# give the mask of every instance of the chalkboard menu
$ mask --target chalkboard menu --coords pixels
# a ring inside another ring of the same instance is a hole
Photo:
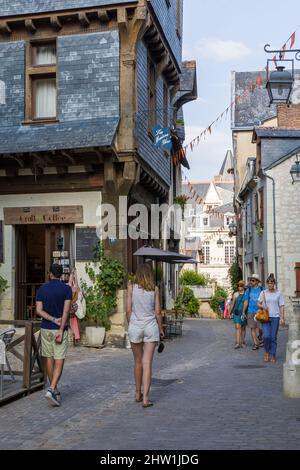
[[[76,229],[76,261],[93,261],[95,258],[94,250],[96,246],[99,241],[96,231],[96,227],[80,227]]]
[[[0,221],[0,263],[3,263],[4,261],[4,247],[3,249],[4,242],[3,225],[3,221]]]

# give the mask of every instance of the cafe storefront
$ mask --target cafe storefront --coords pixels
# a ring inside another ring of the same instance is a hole
[[[54,262],[63,265],[63,281],[68,282],[71,270],[76,266],[80,278],[85,278],[85,264],[93,258],[92,248],[97,242],[96,226],[98,222],[97,215],[97,209],[101,201],[101,192],[74,193],[71,198],[67,194],[24,195],[22,203],[26,201],[28,205],[20,205],[22,197],[16,196],[5,196],[5,207],[0,207],[0,219],[2,223],[1,240],[2,262],[0,266],[0,274],[8,281],[9,287],[2,297],[1,302],[1,319],[11,319],[20,320],[33,319],[35,314],[36,292],[41,285],[48,280],[49,265]],[[49,205],[50,200],[53,205]],[[44,201],[45,205],[41,205]]]

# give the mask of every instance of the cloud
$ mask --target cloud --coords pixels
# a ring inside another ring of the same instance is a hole
[[[226,62],[239,60],[244,58],[250,55],[252,51],[246,45],[241,42],[230,40],[222,40],[217,38],[211,37],[206,38],[202,38],[197,44],[196,50],[200,57],[214,61],[219,62]]]
[[[191,169],[190,171],[184,170],[185,173],[190,181],[197,181],[201,182],[210,181],[214,176],[218,175],[225,157],[227,150],[232,149],[232,140],[231,131],[227,125],[228,129],[214,128],[213,127],[211,136],[207,133],[206,140],[201,140],[199,145],[194,147],[194,151],[192,152],[188,149],[187,156]],[[188,143],[200,134],[205,129],[197,126],[186,126],[186,140],[184,145],[190,144]]]

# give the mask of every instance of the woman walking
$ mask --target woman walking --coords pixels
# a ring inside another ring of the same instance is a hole
[[[276,362],[277,342],[277,337],[280,323],[284,325],[284,319],[285,315],[284,308],[284,299],[280,291],[276,287],[276,280],[272,275],[267,280],[267,290],[262,292],[258,300],[258,307],[261,309],[267,309],[269,314],[269,321],[262,324],[265,352],[263,361],[275,363]]]
[[[236,340],[235,349],[244,348],[245,346],[245,341],[247,320],[245,316],[243,316],[243,309],[245,298],[245,281],[239,281],[238,286],[238,291],[234,294],[232,303],[230,313],[233,317],[234,325],[235,323],[236,336]]]
[[[149,398],[152,375],[152,364],[155,348],[160,340],[164,335],[161,316],[159,289],[155,285],[153,277],[152,268],[147,264],[140,264],[135,277],[135,284],[128,285],[127,310],[127,318],[129,325],[128,333],[134,357],[134,371],[136,390],[135,402],[143,402],[144,409],[153,405]],[[143,384],[143,394],[140,390]]]

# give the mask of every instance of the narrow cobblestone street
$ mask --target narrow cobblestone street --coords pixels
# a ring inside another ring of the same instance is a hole
[[[184,325],[183,337],[167,343],[163,355],[155,354],[152,396],[155,406],[146,410],[134,402],[134,389],[132,375],[132,356],[130,350],[103,349],[99,351],[82,348],[71,349],[61,384],[63,403],[62,408],[50,408],[44,397],[44,392],[40,392],[0,408],[0,449],[78,449],[136,450],[167,449],[300,449],[300,402],[296,400],[285,400],[282,394],[282,364],[285,358],[286,330],[279,331],[279,356],[277,365],[263,364],[263,351],[252,351],[247,333],[248,349],[235,351],[233,347],[233,324],[229,321],[187,320]]]

